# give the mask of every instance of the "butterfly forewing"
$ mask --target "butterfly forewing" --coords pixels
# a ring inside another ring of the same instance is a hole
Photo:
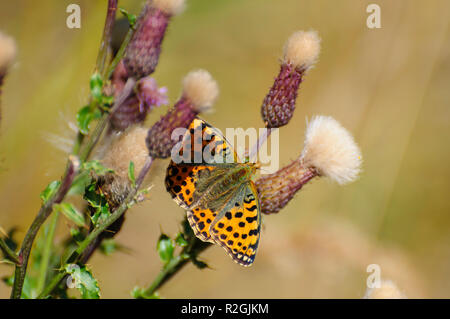
[[[181,162],[172,160],[167,170],[166,185],[168,191],[179,205],[188,210],[187,215],[188,220],[196,236],[201,240],[215,243],[223,247],[234,260],[241,265],[248,266],[253,263],[260,236],[260,212],[256,188],[250,179],[254,169],[251,165],[238,163],[237,156],[220,132],[200,119],[194,119],[175,153],[181,156],[185,162]]]

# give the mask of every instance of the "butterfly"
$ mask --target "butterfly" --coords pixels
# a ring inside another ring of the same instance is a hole
[[[223,247],[234,261],[243,266],[250,266],[254,261],[260,237],[261,219],[260,206],[256,187],[251,178],[257,170],[257,163],[240,163],[237,154],[219,131],[201,119],[195,118],[191,123],[178,146],[172,152],[172,159],[167,169],[165,182],[167,190],[178,205],[187,210],[187,218],[194,233],[200,240],[213,243]]]

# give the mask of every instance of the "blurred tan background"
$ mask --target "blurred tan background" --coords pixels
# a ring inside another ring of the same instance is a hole
[[[316,29],[322,38],[322,50],[319,63],[310,71],[301,87],[295,115],[289,125],[280,130],[280,161],[283,166],[300,154],[306,118],[316,114],[332,115],[353,133],[364,155],[364,172],[357,182],[342,188],[326,180],[316,180],[302,190],[288,206],[277,215],[265,216],[261,242],[254,267],[244,269],[233,263],[220,247],[209,249],[202,257],[213,268],[201,271],[190,265],[159,291],[166,298],[316,298],[361,298],[365,293],[368,264],[380,264],[382,279],[392,279],[408,297],[450,297],[450,166],[450,35],[449,30],[450,2],[445,0],[423,1],[243,0],[187,0],[187,10],[173,21],[163,45],[163,52],[155,77],[160,85],[168,86],[171,103],[178,97],[182,77],[192,69],[201,67],[210,71],[220,84],[221,94],[213,113],[203,117],[219,128],[261,126],[260,105],[278,70],[278,62],[284,42],[292,32],[302,29]],[[89,77],[93,69],[104,21],[106,1],[69,0],[19,1],[0,0],[0,29],[16,38],[19,51],[17,62],[6,80],[2,98],[3,118],[0,136],[0,224],[5,230],[18,225],[20,240],[40,207],[39,193],[51,180],[59,179],[64,167],[65,155],[48,142],[49,133],[70,139],[74,135],[66,123],[87,100]],[[161,265],[154,247],[161,229],[172,235],[178,230],[184,211],[175,204],[164,190],[163,179],[167,162],[161,160],[152,170],[151,181],[154,185],[149,201],[128,212],[124,229],[116,239],[133,250],[129,255],[119,252],[109,257],[97,253],[90,263],[105,298],[129,298],[133,286],[147,286],[157,274]],[[67,29],[65,8],[71,3],[80,4],[82,11],[82,29]],[[368,29],[366,7],[371,2],[381,6],[381,29]],[[137,14],[141,0],[120,1],[120,5]],[[68,222],[62,219],[56,240],[61,240],[69,229]],[[9,297],[9,288],[0,282],[0,298]],[[0,264],[0,276],[10,274],[12,267]],[[149,125],[165,110],[164,106],[149,117]]]

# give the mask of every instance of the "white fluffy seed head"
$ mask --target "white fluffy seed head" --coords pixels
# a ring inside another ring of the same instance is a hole
[[[130,161],[134,162],[135,170],[135,177],[140,172],[148,156],[148,152],[145,141],[147,134],[147,129],[139,126],[134,126],[122,134],[112,143],[112,144],[106,152],[101,163],[105,166],[114,170],[116,174],[126,179],[128,178],[128,170]]]
[[[13,38],[1,32],[0,33],[0,71],[5,70],[9,67],[10,67],[14,60],[16,55],[16,44]]]
[[[320,44],[321,40],[316,31],[297,31],[289,37],[284,47],[283,62],[293,64],[297,68],[306,70],[313,66],[317,60],[320,52]]]
[[[153,0],[152,3],[153,6],[161,10],[170,15],[176,15],[180,13],[184,10],[185,6],[185,0]]]
[[[395,283],[389,280],[385,280],[383,281],[382,281],[379,288],[368,288],[364,297],[364,299],[406,299],[406,297],[399,289]]]
[[[345,184],[354,181],[358,176],[362,162],[362,158],[360,150],[352,136],[341,124],[331,117],[323,116],[316,116],[308,123],[305,138],[305,143],[303,151],[301,155],[301,160],[306,167],[315,168],[320,175],[328,177],[340,184]]]
[[[190,100],[197,112],[202,112],[209,111],[217,98],[219,93],[218,83],[214,80],[210,73],[204,70],[197,70],[189,73],[183,80],[183,96]]]

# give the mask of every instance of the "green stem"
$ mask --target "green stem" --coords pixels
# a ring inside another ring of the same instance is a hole
[[[11,249],[9,247],[3,239],[3,238],[0,237],[0,247],[3,252],[7,258],[8,257],[11,260],[16,264],[20,264],[20,262],[17,254]]]
[[[143,297],[150,297],[166,282],[187,264],[190,260],[189,256],[185,254],[180,254],[169,261],[163,268],[157,276],[149,287],[142,292]]]
[[[130,193],[122,204],[100,225],[91,232],[66,259],[63,263],[63,266],[68,263],[76,263],[87,247],[104,231],[113,223],[125,213],[127,209],[135,203],[135,197],[139,189],[151,167],[153,162],[153,158],[148,157],[136,181],[136,186]],[[66,275],[65,271],[61,270],[44,289],[38,298],[46,298]]]
[[[27,267],[29,257],[34,240],[39,230],[48,217],[51,213],[55,203],[60,203],[64,198],[69,190],[74,178],[78,172],[80,162],[77,158],[77,168],[72,160],[76,157],[70,156],[67,167],[60,187],[57,193],[48,200],[40,209],[37,216],[28,230],[23,241],[20,252],[17,258],[18,263],[16,267],[11,297],[16,299],[21,297],[23,285],[25,278]],[[108,11],[97,61],[96,69],[103,75],[105,72],[105,63],[112,34],[112,29],[114,22],[117,5],[117,0],[108,0]],[[110,118],[110,114],[105,113],[88,141],[86,146],[81,149],[85,136],[78,134],[72,153],[77,154],[82,151],[80,158],[83,163],[89,156],[99,139]],[[122,45],[120,50],[106,71],[108,78],[123,55],[127,44],[131,36],[132,32],[130,28],[129,35]],[[116,102],[116,108],[121,105]],[[133,84],[134,87],[134,80],[132,80]]]
[[[142,297],[146,298],[150,298],[159,289],[170,279],[174,276],[186,265],[190,262],[197,258],[198,254],[202,252],[209,247],[212,246],[211,244],[202,242],[198,239],[192,233],[192,237],[188,245],[180,253],[180,254],[172,259],[165,265],[157,276],[147,289],[142,292]]]
[[[104,77],[105,69],[105,64],[110,50],[110,46],[112,35],[113,26],[114,26],[118,0],[108,0],[108,6],[102,38],[99,51],[97,58],[96,67],[99,73]]]
[[[45,285],[46,279],[47,277],[48,267],[50,260],[54,236],[59,216],[59,212],[55,212],[50,220],[50,224],[46,227],[45,232],[45,240],[40,268],[40,271],[38,279],[36,291],[41,292]]]
[[[21,298],[22,290],[28,264],[28,261],[33,243],[39,230],[53,210],[53,205],[56,204],[61,203],[70,188],[74,179],[78,172],[80,165],[80,161],[75,157],[71,155],[69,159],[68,167],[59,187],[57,192],[48,200],[41,207],[31,226],[28,230],[23,241],[18,258],[20,263],[16,265],[13,288],[11,295],[12,300]]]
[[[129,42],[130,41],[134,31],[131,27],[127,33],[124,40],[121,45],[116,55],[110,64],[106,72],[106,74],[105,79],[109,79],[114,71],[116,67],[125,54],[125,50]]]

